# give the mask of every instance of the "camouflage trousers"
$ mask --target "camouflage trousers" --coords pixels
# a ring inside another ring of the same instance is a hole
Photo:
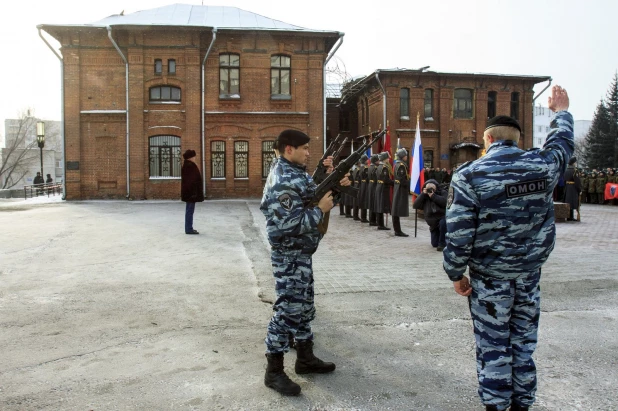
[[[272,253],[271,260],[276,284],[275,289],[277,298],[273,308],[274,313],[269,323],[265,341],[267,354],[289,352],[289,333],[294,334],[297,341],[310,341],[314,339],[310,323],[315,318],[314,295],[314,284],[312,268],[312,255],[303,255],[291,256]]]
[[[484,405],[494,405],[500,410],[506,410],[512,402],[525,406],[530,406],[534,403],[537,383],[536,368],[532,355],[536,348],[538,325],[540,313],[540,270],[514,280],[499,280],[482,277],[477,273],[470,271],[472,290],[470,298],[470,308],[473,321],[476,345],[477,372],[479,383],[479,395]]]

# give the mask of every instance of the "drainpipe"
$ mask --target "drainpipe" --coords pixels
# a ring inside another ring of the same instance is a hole
[[[126,58],[121,51],[117,44],[114,40],[112,36],[112,30],[110,26],[107,26],[108,36],[113,45],[121,56],[125,63],[125,74],[126,116],[126,158],[127,182],[126,180],[127,188],[127,193],[126,198],[129,199],[130,197],[130,159],[129,155],[130,151],[129,142],[129,69],[128,62]]]
[[[533,98],[533,102],[532,131],[532,147],[534,147],[534,125],[535,125],[534,121],[535,113],[534,115],[535,103],[536,99],[542,95],[551,85],[552,81],[552,80],[551,76],[548,81],[549,81],[548,85],[542,90],[538,94],[538,95]]]
[[[327,148],[326,143],[326,119],[327,115],[326,92],[326,66],[343,42],[344,33],[339,32],[339,38],[335,46],[327,56],[324,62],[323,67],[323,152],[325,152]]]
[[[212,31],[213,36],[210,44],[202,63],[201,78],[201,145],[202,166],[203,184],[203,190],[205,196],[206,194],[206,172],[205,149],[205,119],[204,121],[205,113],[205,67],[206,61],[217,36],[217,29],[215,26]]]
[[[41,26],[37,26],[39,35],[44,42],[56,56],[60,62],[61,92],[61,125],[60,130],[62,137],[62,158],[63,184],[62,182],[63,193],[62,200],[66,200],[66,169],[65,164],[66,152],[65,129],[64,96],[64,71],[63,60],[62,58],[43,36],[41,30],[42,30]]]
[[[383,95],[383,118],[382,129],[386,129],[386,107],[387,109],[386,100],[386,92],[379,78],[379,74],[380,70],[376,70],[375,77],[382,91]]]

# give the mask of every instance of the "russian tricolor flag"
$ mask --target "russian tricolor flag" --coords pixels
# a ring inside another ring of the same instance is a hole
[[[420,195],[424,182],[424,170],[423,153],[420,133],[419,118],[417,117],[416,133],[414,140],[414,144],[411,150],[412,156],[411,176],[410,181],[410,194]]]

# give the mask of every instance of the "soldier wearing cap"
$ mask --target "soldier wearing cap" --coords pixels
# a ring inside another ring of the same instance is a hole
[[[487,410],[526,410],[534,403],[537,383],[536,368],[532,356],[537,344],[537,334],[540,311],[540,293],[539,284],[541,268],[553,249],[555,240],[555,224],[552,193],[574,151],[573,116],[568,112],[569,100],[566,90],[557,85],[552,88],[547,105],[555,114],[547,140],[541,149],[521,150],[518,146],[521,130],[516,120],[506,116],[493,117],[489,122],[483,137],[487,154],[472,163],[465,163],[454,173],[447,200],[447,246],[444,252],[444,268],[459,295],[468,296],[476,341],[477,371],[480,397]],[[470,280],[465,274],[468,267]]]
[[[406,149],[402,148],[396,152],[397,160],[395,164],[395,169],[394,174],[395,178],[394,183],[394,189],[391,213],[392,217],[395,236],[404,237],[408,237],[408,235],[402,232],[401,228],[400,217],[409,217],[409,197],[410,183],[407,166],[408,157]]]
[[[596,194],[597,203],[601,205],[605,203],[604,195],[605,191],[605,186],[607,182],[607,178],[605,175],[604,171],[601,169],[598,174],[595,182]]]
[[[361,157],[361,163],[359,171],[358,176],[360,180],[360,186],[358,197],[358,205],[360,209],[360,219],[361,223],[369,223],[369,220],[367,219],[368,187],[368,165],[367,167],[368,156],[364,154]]]
[[[579,210],[579,197],[581,193],[581,182],[579,177],[579,173],[577,169],[577,159],[574,157],[569,160],[567,169],[564,175],[565,187],[566,185],[565,194],[565,203],[569,204],[570,208],[570,213],[568,221],[574,221],[574,211],[578,210],[578,217],[577,221],[580,221]]]
[[[378,167],[376,172],[377,178],[377,182],[375,194],[375,202],[376,220],[378,225],[377,230],[390,230],[390,228],[385,226],[384,213],[391,213],[391,203],[390,192],[393,185],[393,172],[390,163],[390,156],[389,152],[383,152],[378,155],[381,164]]]
[[[284,395],[298,395],[302,389],[285,374],[283,365],[284,353],[289,351],[289,335],[294,335],[297,354],[295,369],[297,374],[334,372],[335,364],[322,361],[313,355],[313,335],[310,324],[315,315],[312,262],[312,256],[323,236],[318,228],[324,217],[334,206],[330,192],[320,199],[317,206],[311,206],[310,202],[317,187],[310,175],[306,171],[306,163],[309,156],[309,136],[297,130],[284,130],[278,137],[275,144],[281,155],[270,172],[265,185],[260,209],[266,218],[266,229],[271,249],[271,261],[276,284],[276,299],[273,309],[274,313],[269,323],[265,341],[266,345],[267,368],[264,379],[265,385]],[[332,172],[332,156],[323,162]],[[346,176],[340,183],[348,187],[351,183]]]
[[[379,165],[379,159],[377,154],[373,154],[371,157],[371,164],[368,169],[368,175],[369,179],[368,184],[367,198],[366,207],[368,210],[370,226],[377,226],[377,219],[375,198],[375,194],[377,183],[377,169]]]

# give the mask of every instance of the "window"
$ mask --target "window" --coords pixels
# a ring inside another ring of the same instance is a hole
[[[181,89],[177,87],[171,86],[158,86],[150,88],[150,103],[179,103],[181,100]]]
[[[491,90],[488,94],[487,111],[487,115],[488,119],[490,119],[496,116],[496,114],[497,92]]]
[[[401,119],[408,120],[409,120],[409,102],[410,92],[408,88],[401,88],[400,91],[400,115]]]
[[[342,131],[350,131],[350,113],[347,111],[340,111],[339,118],[339,130]]]
[[[161,75],[162,73],[162,60],[160,59],[155,59],[154,70],[155,74],[157,75]]]
[[[262,178],[267,178],[269,173],[272,162],[275,157],[274,146],[274,141],[262,141]]]
[[[249,146],[248,141],[236,141],[234,144],[234,178],[248,178],[248,160]]]
[[[168,59],[168,74],[175,74],[176,72],[176,62],[174,59],[170,59],[169,61]]]
[[[518,121],[519,117],[519,92],[512,92],[511,95],[511,105],[510,116]]]
[[[276,55],[271,57],[271,94],[273,98],[290,98],[290,57],[282,55]]]
[[[423,156],[424,167],[432,168],[433,166],[433,150],[425,150]]]
[[[455,89],[454,93],[454,97],[453,118],[472,118],[472,90],[468,89]]]
[[[159,136],[154,136],[149,138],[149,155],[150,177],[168,177],[181,178],[181,150],[180,137],[165,135]]]
[[[550,129],[550,127],[548,126],[545,127],[545,132],[548,133],[549,133]]]
[[[427,89],[425,90],[424,101],[424,118],[427,119],[433,119],[433,89]]]
[[[211,178],[225,178],[225,141],[211,141]]]
[[[240,58],[238,54],[220,54],[220,98],[240,98],[239,89],[239,66]]]

